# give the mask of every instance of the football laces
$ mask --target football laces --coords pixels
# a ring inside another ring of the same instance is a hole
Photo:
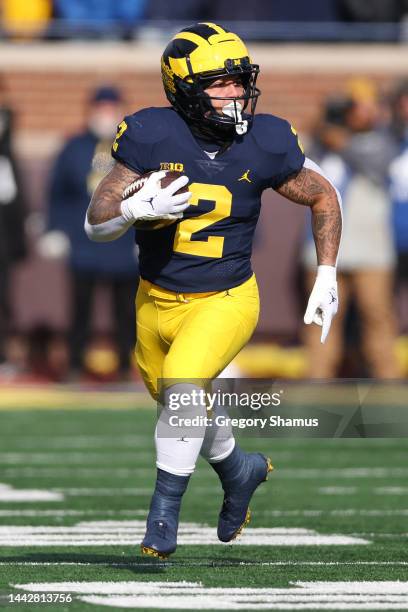
[[[122,196],[123,200],[129,197],[134,193],[142,188],[148,179],[145,177],[138,179],[127,186],[123,192]]]

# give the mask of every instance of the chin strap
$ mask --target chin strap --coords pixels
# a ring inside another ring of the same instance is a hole
[[[222,113],[227,116],[233,119],[235,124],[235,130],[238,135],[243,135],[247,133],[248,127],[248,121],[242,118],[242,106],[240,102],[234,100],[229,103],[222,108]]]
[[[197,139],[201,141],[219,145],[221,149],[228,148],[232,143],[234,139],[234,135],[232,131],[228,133],[222,132],[219,130],[215,130],[210,126],[204,126],[197,123],[191,122],[187,122],[190,129],[192,133]]]

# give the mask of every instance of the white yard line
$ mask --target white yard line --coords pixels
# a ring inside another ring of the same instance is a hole
[[[151,436],[134,435],[112,434],[111,436],[101,435],[85,435],[73,432],[71,436],[62,435],[42,436],[34,436],[30,435],[24,436],[12,436],[7,438],[7,444],[12,445],[13,449],[21,445],[21,452],[31,448],[35,451],[39,448],[59,449],[72,448],[98,449],[131,447],[136,450],[142,447],[153,449]]]
[[[0,526],[0,547],[57,546],[133,546],[143,538],[145,531],[145,521],[140,520],[132,521],[102,521],[82,522],[72,526],[20,526],[10,525]],[[341,534],[321,534],[313,530],[302,528],[281,528],[247,528],[235,544],[239,546],[333,546],[366,545],[370,544],[370,540]],[[180,523],[178,540],[181,545],[211,545],[220,546],[215,529],[198,523]]]
[[[333,486],[331,487],[322,487],[318,488],[318,492],[319,494],[328,495],[351,495],[356,494],[360,490],[356,487],[349,487]]]
[[[338,516],[342,517],[353,516],[376,517],[395,516],[408,516],[408,509],[398,509],[394,510],[382,509],[364,509],[349,508],[345,509],[339,509],[323,510],[319,509],[299,510],[257,510],[257,516],[286,517],[307,517],[309,518],[327,516]]]
[[[139,487],[120,488],[98,487],[70,487],[66,488],[56,488],[54,490],[70,497],[115,497],[119,495],[124,496],[144,496],[148,495],[151,496],[152,492],[152,487],[147,488]],[[215,486],[213,490],[215,492]]]
[[[360,493],[360,488],[353,486],[330,486],[326,487],[319,487],[317,490],[319,494],[326,495],[342,495],[346,496]],[[408,487],[400,486],[385,486],[383,487],[378,487],[370,488],[370,491],[377,495],[383,496],[384,495],[404,495],[408,496]]]
[[[280,468],[276,473],[277,478],[284,479],[303,480],[316,479],[320,480],[325,478],[334,479],[390,478],[404,478],[408,476],[408,467],[381,468],[357,467],[355,468],[328,468],[324,469],[310,468]],[[15,467],[2,470],[3,477],[12,476],[25,476],[29,477],[54,476],[75,476],[91,478],[100,475],[112,476],[116,478],[127,478],[131,476],[151,474],[154,470],[153,463],[150,468],[124,467],[99,467],[87,468],[80,467],[74,471],[64,466],[48,467],[39,466],[34,468],[26,467]]]
[[[342,479],[365,478],[402,478],[408,476],[408,467],[394,467],[390,468],[382,467],[369,467],[335,468],[328,467],[326,468],[282,468],[276,473],[285,478],[303,479],[326,478],[338,478]]]
[[[45,466],[56,466],[60,465],[96,463],[108,464],[124,462],[128,463],[136,460],[139,462],[142,457],[151,462],[151,454],[145,451],[113,452],[109,452],[101,450],[100,452],[74,452],[70,451],[52,452],[6,452],[0,453],[0,464],[5,465],[25,465],[30,466],[33,464],[45,464]]]
[[[147,510],[108,510],[104,509],[96,510],[79,510],[75,509],[47,510],[13,510],[0,510],[0,517],[25,517],[29,518],[46,517],[67,517],[74,516],[72,517],[93,516],[109,516],[114,517],[123,516],[127,516],[131,517],[135,516],[147,516]]]
[[[299,566],[323,567],[342,566],[387,566],[404,567],[408,566],[408,561],[346,561],[342,562],[336,561],[232,561],[217,560],[209,561],[190,561],[186,562],[168,561],[158,561],[154,560],[154,567],[203,567],[224,566],[228,567],[243,566],[270,566],[274,567]],[[107,556],[106,561],[85,562],[77,561],[61,561],[57,562],[39,561],[0,561],[0,566],[83,566],[90,567],[94,566],[131,567],[145,567],[152,568],[152,562],[111,562]]]
[[[408,536],[408,532],[353,532],[349,534],[351,535],[364,536],[370,537],[374,536],[391,537],[404,537]]]
[[[344,517],[357,515],[367,518],[373,517],[404,516],[408,516],[408,509],[393,510],[373,509],[359,509],[349,508],[347,509],[342,509],[322,510],[318,509],[304,510],[259,510],[255,513],[258,517],[267,516],[278,518],[303,517],[310,518],[319,518],[325,516],[339,516]],[[124,516],[128,517],[147,516],[147,510],[125,510],[121,509],[115,510],[108,510],[104,509],[96,510],[63,509],[59,510],[39,510],[35,509],[31,510],[8,509],[6,510],[0,510],[0,517],[39,517],[54,516],[58,517],[71,516],[110,516],[115,517]]]
[[[27,489],[14,489],[11,485],[0,483],[0,503],[17,502],[59,502],[64,501],[64,496],[62,493],[51,490]]]
[[[378,487],[374,488],[374,493],[378,495],[407,495],[408,497],[408,487],[388,486],[386,487]]]
[[[155,468],[152,462],[151,467],[141,468],[136,468],[119,467],[115,468],[107,467],[96,467],[92,468],[74,467],[70,468],[62,467],[44,467],[40,466],[32,468],[30,467],[22,467],[6,468],[2,470],[2,478],[13,477],[27,477],[31,478],[54,477],[87,478],[102,477],[106,476],[113,477],[117,479],[124,478],[128,479],[137,476],[152,476],[155,472]]]
[[[0,434],[0,440],[4,437],[8,440],[19,441],[25,444],[29,441],[40,442],[41,446],[53,441],[60,443],[68,442],[78,440],[88,445],[98,441],[108,444],[116,441],[121,440],[125,443],[139,443],[147,440],[151,446],[151,439],[148,434],[144,435],[138,434],[130,434],[118,432],[114,432],[110,435],[102,434],[84,434],[79,428],[78,431],[73,431],[69,436],[64,433],[58,433],[52,434],[52,437],[40,434],[33,434],[29,433],[25,434],[9,435]],[[318,442],[320,449],[329,453],[336,452],[344,452],[350,449],[360,451],[365,448],[361,446],[361,439],[339,439],[325,439],[313,440],[312,444],[310,440],[300,439],[295,440],[287,439],[284,443],[285,449],[278,448],[276,452],[297,452],[300,448],[305,449],[309,449]],[[402,439],[388,438],[374,438],[365,440],[364,445],[368,444],[372,447],[388,447],[397,451],[401,451],[407,448],[407,441]],[[271,440],[272,453],[275,441]]]
[[[58,488],[52,490],[70,497],[115,497],[119,495],[122,496],[152,496],[152,487],[145,488],[141,487],[125,488],[114,488],[104,487],[102,488],[82,487]],[[194,494],[222,493],[220,486],[221,485],[215,484],[212,486],[194,486]],[[257,493],[257,495],[265,495],[267,489],[260,489]]]
[[[289,587],[265,587],[261,588],[241,587],[226,588],[222,587],[204,587],[201,582],[164,582],[157,581],[83,582],[61,582],[33,583],[10,585],[15,588],[37,593],[49,592],[75,594],[78,600],[101,606],[113,606],[129,608],[178,609],[191,610],[200,609],[211,610],[215,609],[232,610],[308,610],[312,609],[327,610],[363,610],[408,609],[408,582],[393,581],[303,582],[298,581],[289,583]]]

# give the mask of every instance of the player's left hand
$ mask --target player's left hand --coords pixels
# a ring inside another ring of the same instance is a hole
[[[338,300],[336,274],[336,269],[334,266],[320,265],[318,271],[314,286],[310,295],[306,311],[304,317],[305,324],[315,323],[320,326],[322,326],[321,343],[324,343],[329,332],[332,320],[338,309]]]

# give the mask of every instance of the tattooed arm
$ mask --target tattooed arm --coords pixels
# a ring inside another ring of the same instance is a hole
[[[129,228],[134,223],[134,219],[127,219],[123,216],[122,209],[122,195],[125,188],[139,176],[136,172],[129,170],[124,164],[116,163],[101,181],[95,191],[92,198],[86,214],[84,228],[86,233],[91,240],[99,242],[113,241],[123,235]]]
[[[322,174],[319,167],[306,158],[305,165],[297,175],[288,179],[277,189],[278,193],[294,202],[311,207],[313,235],[316,247],[317,259],[319,265],[335,266],[339,249],[342,227],[342,218],[340,197],[336,189]]]
[[[336,266],[342,227],[341,197],[337,190],[325,176],[320,168],[313,162],[306,158],[303,168],[296,176],[286,180],[277,190],[282,195],[295,202],[312,207],[312,226],[318,262],[317,274],[314,286],[310,295],[304,318],[306,324],[315,323],[322,327],[321,342],[324,343],[330,330],[331,322],[338,309],[338,301],[336,275]]]
[[[192,194],[188,191],[176,193],[189,182],[188,176],[182,175],[173,181],[166,187],[161,187],[161,181],[166,175],[165,171],[152,172],[145,178],[142,186],[134,193],[125,199],[121,198],[125,189],[141,175],[128,169],[118,162],[110,172],[104,177],[94,193],[85,218],[85,231],[90,239],[96,241],[111,241],[120,237],[137,221],[153,221],[159,219],[172,219],[176,220],[182,217],[182,213],[189,205],[188,201]]]
[[[90,225],[96,225],[121,216],[121,205],[123,192],[128,185],[137,179],[140,175],[117,162],[108,173],[100,182],[93,195],[87,213],[87,219]]]

